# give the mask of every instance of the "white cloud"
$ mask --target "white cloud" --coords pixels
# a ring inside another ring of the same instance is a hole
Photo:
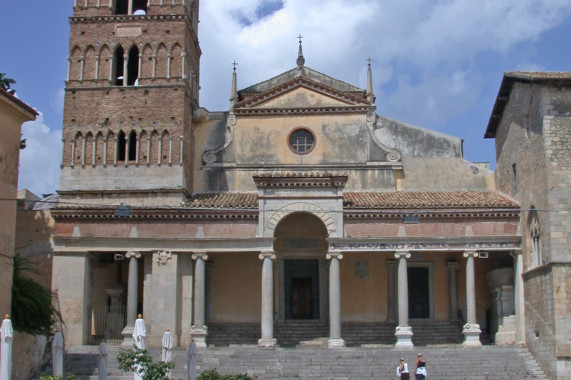
[[[51,130],[48,126],[44,124],[43,114],[40,112],[36,120],[24,123],[22,127],[22,134],[26,141],[26,148],[20,151],[19,189],[28,189],[38,195],[52,193],[59,188],[59,175],[61,159],[61,130]]]
[[[223,0],[213,0],[202,3],[199,35],[203,52],[201,76],[201,105],[213,110],[227,110],[233,59],[238,61],[238,87],[243,88],[274,76],[295,66],[298,32],[305,36],[303,46],[307,66],[361,87],[365,87],[366,57],[372,56],[375,83],[379,109],[412,116],[407,120],[422,123],[444,123],[477,103],[483,72],[493,66],[495,76],[500,77],[502,69],[493,62],[481,62],[481,55],[491,55],[495,60],[511,55],[522,42],[536,41],[547,30],[556,26],[571,15],[571,0],[482,0],[476,1],[454,0],[386,0],[382,1],[300,0],[284,0],[282,8],[266,17],[256,19],[256,9],[266,2],[259,0],[239,0],[229,3]],[[235,17],[238,11],[250,21],[249,25],[243,24]],[[527,67],[535,67],[532,61]]]

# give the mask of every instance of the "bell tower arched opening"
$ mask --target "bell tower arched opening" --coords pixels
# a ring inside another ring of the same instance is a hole
[[[322,220],[313,214],[302,212],[286,215],[277,225],[274,234],[275,239],[274,246],[278,261],[278,320],[320,320],[325,321],[327,308],[326,285],[326,277],[327,229]]]

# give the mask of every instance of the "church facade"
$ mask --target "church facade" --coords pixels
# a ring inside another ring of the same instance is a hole
[[[496,190],[493,170],[463,159],[462,140],[377,115],[370,65],[366,89],[351,85],[306,66],[300,41],[297,58],[292,54],[292,70],[238,91],[236,69],[232,74],[232,90],[228,110],[214,113],[199,106],[200,52],[198,41],[198,0],[76,1],[71,24],[69,67],[65,98],[60,198],[62,204],[51,212],[56,221],[52,283],[65,324],[66,342],[71,345],[92,344],[104,340],[127,346],[137,313],[143,313],[151,345],[158,345],[165,330],[170,329],[178,345],[187,345],[193,338],[199,345],[256,344],[262,347],[314,344],[336,347],[369,344],[395,344],[398,348],[430,343],[461,343],[472,348],[495,339],[497,345],[526,342],[520,201]]]

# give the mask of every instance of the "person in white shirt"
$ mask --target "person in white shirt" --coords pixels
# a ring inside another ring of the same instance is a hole
[[[400,358],[399,364],[396,370],[397,374],[397,376],[401,378],[401,380],[409,380],[410,376],[409,372],[408,365],[405,361],[404,358]]]

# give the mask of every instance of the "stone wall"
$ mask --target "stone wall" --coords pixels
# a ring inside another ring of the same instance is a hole
[[[550,378],[568,378],[571,354],[571,343],[568,338],[568,327],[571,323],[571,314],[566,298],[569,287],[561,273],[567,273],[571,260],[571,228],[569,204],[571,197],[571,151],[569,147],[571,133],[570,100],[571,89],[565,86],[514,82],[508,102],[496,133],[496,148],[497,160],[496,183],[498,190],[513,196],[521,202],[522,211],[521,226],[523,252],[526,310],[526,343]],[[532,259],[531,239],[529,225],[531,208],[536,209],[539,220],[542,264],[534,263]]]
[[[41,335],[31,335],[15,331],[12,349],[13,366],[12,367],[12,380],[27,380],[39,377],[41,367],[46,360],[46,352],[48,341],[47,336]],[[25,360],[21,360],[21,358],[25,358]]]

